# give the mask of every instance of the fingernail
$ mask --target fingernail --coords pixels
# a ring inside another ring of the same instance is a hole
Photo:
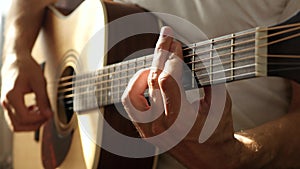
[[[170,27],[166,26],[165,26],[161,28],[160,36],[164,37],[169,36],[169,37],[173,37],[173,31]]]

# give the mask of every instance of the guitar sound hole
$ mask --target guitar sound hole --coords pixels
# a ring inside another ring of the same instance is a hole
[[[72,118],[74,113],[73,106],[73,84],[74,70],[72,67],[67,67],[64,71],[60,79],[59,85],[58,88],[58,97],[57,101],[58,109],[58,118],[61,124],[68,125],[70,122]]]

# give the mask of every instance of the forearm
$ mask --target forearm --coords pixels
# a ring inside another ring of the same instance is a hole
[[[299,142],[300,138],[300,131],[298,126],[300,123],[300,85],[292,82],[293,93],[289,111],[286,115],[279,119],[265,124],[256,128],[237,133],[236,132],[236,136],[243,136],[252,140],[252,143],[247,143],[241,139],[239,139],[244,146],[246,151],[243,152],[244,156],[244,162],[249,165],[258,164],[257,168],[296,168],[300,168],[300,163],[299,159],[300,153],[300,146]],[[251,158],[251,156],[256,158]]]
[[[239,139],[244,146],[241,157],[241,163],[248,168],[253,168],[253,164],[257,168],[299,168],[300,166],[299,155],[300,157],[300,147],[299,143],[300,137],[300,132],[296,125],[300,123],[300,112],[296,113],[290,113],[280,119],[266,124],[257,128],[238,133],[237,135],[246,137],[250,142],[244,141],[246,140]]]
[[[20,53],[22,54],[16,56],[23,56],[22,53],[27,52],[31,52],[32,49],[42,23],[42,22],[46,7],[47,6],[56,0],[13,0],[12,5],[7,17],[5,29],[5,40],[4,47],[3,56],[10,53]]]
[[[205,168],[218,169],[226,168],[227,169],[243,168],[247,169],[276,168],[278,169],[283,168],[300,168],[300,163],[299,159],[300,153],[300,146],[299,142],[300,138],[300,132],[297,128],[297,124],[300,124],[300,112],[296,113],[290,113],[282,118],[250,130],[248,130],[241,132],[236,132],[234,141],[225,142],[222,144],[200,144],[196,142],[183,141],[168,152],[185,166],[191,169]]]
[[[289,111],[286,115],[279,119],[251,129],[235,133],[233,139],[225,140],[216,144],[212,142],[211,143],[207,142],[200,144],[197,140],[193,141],[188,141],[184,140],[179,144],[169,151],[176,159],[189,168],[227,168],[248,168],[252,169],[269,168],[300,168],[300,163],[299,159],[300,153],[300,146],[299,142],[300,138],[300,131],[298,128],[298,124],[300,124],[300,109],[299,105],[300,101],[300,84],[293,84],[293,95]]]

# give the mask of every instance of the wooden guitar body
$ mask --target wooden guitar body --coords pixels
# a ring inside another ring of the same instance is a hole
[[[66,16],[53,6],[49,7],[46,15],[44,24],[38,38],[32,54],[39,63],[45,63],[44,72],[47,82],[47,88],[54,115],[53,119],[47,122],[39,131],[14,134],[13,149],[13,162],[14,168],[30,169],[47,168],[70,168],[74,169],[95,168],[150,168],[154,167],[154,157],[143,159],[133,159],[118,156],[101,149],[91,137],[86,132],[86,130],[92,130],[99,144],[105,136],[101,135],[106,132],[103,126],[103,121],[99,121],[98,115],[100,110],[105,115],[108,122],[117,130],[131,136],[137,137],[138,134],[130,122],[118,114],[113,106],[102,107],[96,110],[90,110],[80,115],[73,111],[73,99],[65,99],[66,95],[71,93],[60,94],[64,88],[60,83],[60,79],[84,72],[94,71],[104,66],[121,60],[129,54],[138,49],[134,48],[122,47],[123,44],[136,43],[140,40],[147,42],[137,47],[153,47],[156,41],[156,36],[147,36],[151,37],[149,41],[145,41],[145,37],[135,38],[131,38],[120,43],[112,50],[106,53],[109,36],[123,29],[115,30],[110,30],[104,26],[110,21],[131,13],[141,12],[144,11],[136,7],[117,4],[110,2],[104,2],[97,0],[85,0],[72,12]],[[98,55],[103,56],[97,59],[84,52],[83,52],[88,42],[97,32],[100,38],[97,45]],[[34,101],[34,96],[30,95],[25,99],[28,103]],[[84,128],[79,125],[80,121],[86,121]],[[89,64],[99,63],[96,67]],[[158,29],[157,25],[152,26]]]

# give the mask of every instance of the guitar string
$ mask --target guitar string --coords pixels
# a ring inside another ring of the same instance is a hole
[[[295,23],[297,24],[292,24],[281,26],[274,27],[263,29],[262,30],[262,31],[271,30],[286,28],[291,27],[300,26],[300,23]],[[247,35],[251,34],[256,32],[257,31],[253,31],[251,32],[247,32],[234,37],[227,38],[223,39],[221,39],[218,41],[214,41],[214,43],[221,41],[230,40],[232,40],[234,38]],[[88,72],[87,74],[66,76],[59,79],[62,81],[71,79],[75,77],[76,76],[76,77],[81,76],[87,76]],[[212,44],[212,42],[208,40],[209,42],[202,44],[202,41],[201,43],[200,41],[201,45],[197,46],[193,46],[193,48],[196,47],[200,47],[204,45]],[[266,36],[263,37],[266,38],[274,36],[272,35],[274,34],[278,35],[278,33],[274,33]],[[183,50],[189,49],[193,49],[188,47],[184,49]],[[214,48],[216,49],[211,49],[214,50],[218,50],[218,48]],[[290,28],[293,29],[290,31],[294,31],[294,28]],[[254,41],[255,41],[255,39],[251,39]],[[296,29],[299,29],[300,27],[298,28]],[[284,33],[286,33],[285,31]]]
[[[261,32],[273,30],[286,28],[295,27],[299,27],[300,25],[300,23],[294,23],[296,24],[291,24],[280,26],[273,27],[269,28],[260,28],[257,30],[252,31],[243,33],[241,34],[230,34],[234,36],[229,37],[231,38],[226,38],[222,39],[222,37],[218,39],[213,41],[215,43],[229,40],[234,39],[239,37],[244,36],[250,35],[257,32]],[[211,44],[212,43],[211,40],[207,40],[203,42],[198,42],[202,45],[196,46],[194,44],[189,45],[192,47],[188,47],[184,49],[183,50],[183,51],[186,50]],[[285,31],[279,31],[281,32],[274,33],[270,35],[267,35],[260,38],[267,38],[266,36],[272,37],[281,33],[284,33]],[[228,36],[230,35],[226,35],[224,36]],[[287,31],[289,30],[285,30]]]
[[[88,83],[78,86],[75,87],[76,88],[78,89],[87,87],[91,85],[108,85],[108,83],[114,82],[118,81],[119,82],[125,79],[127,79],[133,76],[135,74],[133,73],[124,77],[124,76],[122,77],[106,80],[106,82],[101,83],[98,82]],[[246,67],[251,67],[255,66],[255,63],[254,63],[250,65],[245,65],[238,67],[222,70],[212,72],[199,75],[198,78],[204,76],[204,77],[210,75],[219,73],[223,73],[229,71],[241,69],[243,69]],[[299,63],[295,62],[291,63],[287,62],[279,62],[281,63],[275,62],[269,62],[268,64],[275,66],[276,65],[294,66],[300,66],[300,61]],[[63,89],[58,90],[58,93],[64,93],[69,92],[75,90],[74,87],[73,87],[69,87],[71,88]],[[200,68],[193,70],[193,71],[197,72],[201,70],[201,68]],[[151,66],[149,65],[145,65],[144,67]],[[108,88],[103,88],[103,90],[106,90]],[[113,87],[117,87],[119,86],[115,86]],[[273,70],[268,70],[271,71]]]
[[[91,74],[89,75],[93,77],[88,77],[84,79],[76,80],[75,80],[71,82],[62,83],[62,85],[58,87],[61,87],[68,86],[74,83],[80,83],[80,81],[84,81],[93,79],[97,78],[97,79],[101,77],[109,75],[112,76],[113,74],[120,73],[118,72],[113,72],[115,73],[110,73],[106,75],[104,74],[96,76],[95,76]],[[278,43],[285,40],[296,37],[292,35],[291,37],[287,37],[271,42],[264,44],[262,44],[258,47],[263,47],[268,45]],[[256,47],[253,47],[249,48],[237,51],[237,52],[232,52],[224,54],[219,55],[217,58],[218,58],[222,56],[235,54],[238,52],[238,53],[247,51],[256,49],[254,48]],[[203,69],[214,68],[214,67],[222,64],[226,64],[226,63],[220,62],[219,64],[215,65],[210,65],[206,67],[202,67],[201,69]],[[126,71],[127,72],[133,69],[137,69],[137,67],[132,67],[134,68],[125,69],[127,70],[122,70],[122,72]],[[192,64],[196,63],[200,61],[202,61],[202,58],[201,60],[190,62],[186,64]],[[227,63],[234,63],[237,60],[230,60],[232,61],[227,61]],[[210,61],[214,58],[216,58],[217,57],[210,57],[209,59]],[[252,59],[248,57],[243,60],[245,60]],[[283,57],[289,57],[291,56],[283,55]],[[297,58],[299,58],[299,55],[298,57],[294,56],[292,57]],[[299,34],[295,34],[298,36],[300,36],[300,32]],[[102,81],[102,83],[106,83],[106,81]],[[255,56],[252,57],[255,58]],[[206,57],[205,59],[207,59]]]
[[[99,82],[96,81],[96,77],[95,79],[94,77],[95,81],[94,81],[91,83],[86,83],[82,85],[68,88],[66,89],[62,89],[58,90],[58,93],[63,93],[75,90],[75,88],[79,90],[81,88],[85,88],[91,85],[106,85],[111,82],[121,81],[125,79],[127,80],[127,79],[132,77],[135,73],[135,72],[128,74],[125,76],[120,77],[116,78],[103,81]],[[151,66],[150,64],[148,65],[142,66],[145,67]],[[232,68],[232,70],[237,69],[239,69],[239,67],[235,68]],[[214,73],[213,71],[212,75]],[[71,84],[70,84],[68,85],[73,85]]]
[[[250,39],[242,42],[231,44],[226,46],[218,47],[220,48],[215,48],[199,52],[192,54],[186,55],[183,57],[190,57],[194,56],[194,54],[198,55],[206,53],[212,52],[216,50],[226,49],[230,49],[230,48],[249,43],[254,42],[257,40],[256,38],[252,39]],[[300,29],[300,27],[295,27],[297,28],[293,28],[286,30],[282,31],[268,35],[258,38],[259,41],[260,40],[261,40],[272,37],[286,33],[298,30]],[[197,48],[199,48],[199,46],[195,46],[197,47],[194,47],[194,49]],[[211,44],[215,43],[216,42],[212,42]],[[227,39],[230,40],[232,39]]]
[[[194,62],[194,63],[206,60],[210,60],[214,58],[225,57],[225,56],[239,53],[248,51],[253,50],[256,48],[254,47],[250,48],[244,49],[243,50],[239,50],[232,52],[219,55],[218,55],[215,57],[211,57],[202,59]],[[277,43],[281,41],[282,41],[293,38],[299,36],[299,34],[294,35],[296,36],[290,36],[290,38],[283,38],[280,40],[279,38],[279,40],[272,43],[268,43],[265,45],[261,44],[263,45],[258,46],[258,48]],[[104,74],[100,75],[98,75],[99,79],[101,76],[107,76]],[[70,77],[66,78],[65,76],[64,79],[61,80],[66,80],[70,79]],[[201,54],[199,53],[195,53],[197,54],[193,54],[193,56]],[[119,73],[120,72],[113,72],[109,74]],[[215,50],[219,50],[217,49],[212,49]],[[76,76],[77,78],[80,76]],[[269,35],[271,36],[274,34]],[[87,74],[90,75],[91,77],[91,74]],[[124,70],[119,70],[122,71]],[[84,80],[86,79],[81,79]],[[285,31],[284,33],[286,33]],[[151,57],[150,59],[152,59]],[[115,64],[114,66],[116,66]],[[108,67],[107,69],[109,69]],[[293,30],[294,32],[294,29]]]
[[[86,91],[79,93],[73,94],[75,93],[65,95],[61,98],[59,99],[67,98],[71,98],[75,96],[85,95],[86,94],[90,93],[92,94],[97,92],[102,93],[111,93],[112,96],[112,90],[108,91],[108,89],[112,89],[117,88],[118,90],[122,90],[121,93],[125,92],[124,91],[123,89],[120,89],[120,87],[126,87],[128,82],[126,82],[122,84],[120,83],[122,82],[118,81],[118,85],[109,86],[109,84],[106,84],[106,87],[103,87],[99,89],[90,91]],[[200,83],[207,83],[212,84],[216,82],[217,81],[221,81],[225,79],[230,79],[239,77],[241,78],[246,74],[240,74],[236,75],[232,75],[224,77],[206,81]],[[283,68],[272,70],[270,71],[273,72],[281,72],[281,71],[289,69],[290,70],[296,70],[300,69],[300,62],[298,63],[299,67],[287,68]],[[203,74],[195,76],[200,82],[203,78],[210,78],[210,73],[206,73],[208,74]],[[242,66],[238,68],[235,68],[235,71],[237,71],[240,69],[245,70],[243,69],[248,68],[244,66]],[[132,74],[122,78],[128,79],[132,77],[134,75]],[[253,74],[254,74],[257,72],[255,71],[251,72],[247,72],[246,75]],[[94,84],[87,84],[88,86],[92,86],[98,84],[92,83]],[[230,71],[232,71],[232,69],[226,69],[225,72]],[[249,67],[255,67],[255,64],[248,66]],[[64,92],[60,92],[63,93],[69,92],[71,91],[66,91]],[[223,72],[218,72],[221,73],[225,73]]]
[[[265,44],[260,45],[262,46],[270,44],[274,44],[284,40],[299,36],[300,34],[296,34],[294,37],[294,35],[290,36],[290,38],[289,37],[280,39],[274,42],[272,42]]]
[[[112,94],[116,94],[116,92],[109,91],[109,92],[108,91],[107,89],[116,88],[118,87],[118,93],[121,94],[119,93],[123,94],[124,90],[120,89],[120,87],[123,87],[125,90],[125,87],[128,85],[124,83],[125,84],[123,84],[116,86],[111,87],[107,87],[106,86],[106,90],[99,89],[91,91],[86,91],[79,94],[74,94],[74,93],[62,96],[57,99],[59,99],[74,98],[72,97],[81,96],[79,95],[83,96],[89,94],[101,93],[101,92],[105,91],[105,93],[109,93],[110,93],[110,94],[109,98]],[[235,78],[245,75],[253,74],[254,76],[255,72],[246,72],[248,73],[238,75],[234,75],[229,77],[225,77],[217,79],[215,79],[215,81],[219,81],[224,79]],[[207,83],[211,81],[209,81],[204,81],[201,83]],[[109,95],[105,95],[103,96],[98,96],[101,97],[106,97]]]
[[[108,95],[98,95],[95,93],[99,93],[102,91],[96,90],[83,93],[83,95],[91,94],[96,97],[98,101],[97,103],[101,106],[108,104],[119,102],[121,98],[120,96],[123,94],[124,90],[119,88],[121,86],[125,88],[127,84],[123,84],[118,87],[117,91],[114,91],[112,90],[108,92],[105,93]],[[216,84],[217,84],[226,82],[231,81],[237,78],[243,78],[243,76],[255,76],[255,73],[257,72],[249,72],[243,74],[226,77],[220,78],[213,80],[215,85]],[[78,96],[79,95],[72,94],[68,94],[70,95],[60,96],[56,99],[61,100],[71,98]],[[287,70],[296,70],[300,69],[300,67],[296,68],[292,68],[280,69],[272,71],[273,72],[281,72]],[[203,81],[201,82],[203,86],[212,84],[212,80],[206,80],[208,81]],[[79,99],[83,99],[81,98],[76,98]],[[114,88],[116,87],[111,87]],[[107,94],[110,93],[109,95]],[[116,96],[118,97],[113,97]]]

